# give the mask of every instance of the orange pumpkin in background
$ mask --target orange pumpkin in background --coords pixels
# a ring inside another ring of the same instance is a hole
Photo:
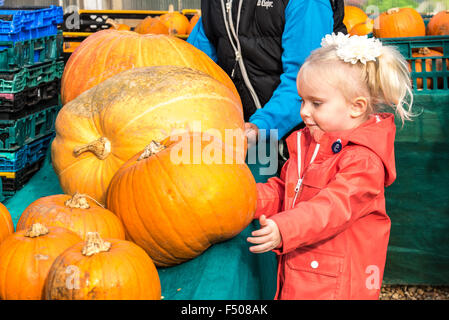
[[[159,17],[154,17],[148,16],[140,22],[137,25],[134,30],[136,32],[140,34],[169,34],[169,30],[167,26],[163,23],[160,21]]]
[[[228,87],[239,99],[239,96],[234,84],[227,74],[211,59],[205,53],[183,40],[172,36],[147,34],[143,35],[129,31],[120,31],[108,29],[96,32],[85,39],[81,44],[71,55],[65,67],[62,78],[61,89],[62,101],[64,105],[84,92],[105,80],[121,72],[129,69],[148,66],[169,65],[185,66],[205,72]]]
[[[364,22],[369,19],[366,13],[361,9],[355,6],[352,6],[348,5],[344,7],[344,17],[343,22],[348,32],[349,33],[355,25]]]
[[[68,229],[57,227],[47,227],[38,223],[33,225],[29,229],[18,231],[6,238],[0,245],[0,299],[7,300],[39,300],[43,298],[43,290],[46,278],[54,260],[63,252],[70,247],[81,241],[81,238],[76,234]]]
[[[104,237],[110,238],[125,239],[125,233],[124,228],[121,222],[114,213],[99,205],[95,201],[91,200],[88,196],[77,193],[73,196],[61,194],[48,196],[38,199],[29,205],[22,214],[17,225],[17,230],[28,229],[32,224],[39,223],[49,226],[64,227],[78,234],[84,240],[88,232],[98,232]]]
[[[14,227],[13,223],[12,218],[7,208],[1,203],[0,204],[0,243],[8,236],[14,232]]]
[[[104,239],[97,233],[87,233],[87,240],[76,244],[62,253],[54,262],[48,273],[48,277],[45,283],[44,296],[45,300],[161,300],[161,285],[157,270],[152,261],[142,248],[129,241],[117,239]],[[69,271],[76,272],[79,276],[75,278],[71,273],[67,271],[70,266]],[[76,280],[76,286],[67,286],[67,283],[73,284]]]
[[[449,35],[449,10],[445,10],[438,13],[432,17],[427,25],[427,35]]]
[[[190,34],[198,21],[201,15],[201,11],[198,10],[196,14],[190,19],[189,26],[187,33]]]
[[[360,36],[367,35],[373,32],[374,20],[372,19],[367,19],[367,20],[361,23],[357,24],[350,30],[349,34],[352,36],[352,35],[356,35]]]
[[[118,215],[125,226],[129,239],[145,249],[157,266],[170,266],[182,263],[199,255],[211,245],[232,238],[241,232],[253,220],[257,199],[257,192],[255,180],[243,158],[234,155],[234,150],[220,140],[212,138],[203,133],[193,132],[170,139],[170,143],[151,143],[143,152],[139,152],[119,169],[111,182],[107,197],[107,207]]]
[[[160,16],[160,21],[169,29],[169,34],[174,35],[183,35],[188,34],[188,30],[190,26],[190,23],[186,16],[179,12],[173,10],[173,6],[170,4],[169,12]]]
[[[120,30],[125,31],[123,30],[130,31],[131,29],[131,27],[125,24],[122,24],[118,23],[114,20],[110,18],[109,17],[106,21],[106,23],[111,25],[113,29],[118,30]]]
[[[426,34],[426,29],[424,21],[421,15],[413,8],[391,8],[377,17],[374,22],[373,33],[375,37],[380,38],[412,37],[425,36]]]
[[[123,163],[140,151],[152,140],[161,140],[170,135],[174,130],[203,131],[214,129],[224,137],[227,129],[244,130],[244,121],[241,101],[230,89],[204,72],[180,66],[156,66],[127,70],[108,79],[87,91],[65,105],[58,114],[55,125],[56,136],[51,145],[52,162],[62,188],[66,194],[82,193],[91,196],[104,205],[106,191],[113,176]]]
[[[418,57],[429,58],[424,60],[425,66],[425,72],[436,71],[442,71],[442,59],[437,59],[435,63],[436,70],[433,70],[432,60],[434,60],[429,57],[440,57],[444,55],[441,52],[424,47],[419,49],[419,51],[412,53],[412,57]],[[443,88],[444,82],[443,78],[437,78],[437,87],[435,88],[433,87],[434,83],[432,78],[428,77],[426,82],[427,84],[427,89],[439,89]],[[423,60],[421,59],[415,59],[415,72],[419,73],[423,71],[423,66],[422,68]],[[423,89],[423,79],[417,75],[416,78],[417,85],[417,89]],[[412,62],[408,60],[409,70],[412,73]]]

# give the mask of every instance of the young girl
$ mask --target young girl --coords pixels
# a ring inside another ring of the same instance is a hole
[[[282,169],[281,178],[270,178],[266,184],[258,184],[258,199],[256,217],[260,219],[261,228],[253,232],[248,241],[253,244],[249,250],[258,253],[274,250],[278,256],[278,287],[275,299],[378,299],[383,275],[390,229],[390,220],[386,213],[384,187],[391,185],[396,177],[394,151],[395,127],[393,114],[379,112],[381,107],[393,108],[401,121],[410,120],[412,95],[407,63],[394,48],[383,46],[379,40],[372,38],[331,34],[322,40],[322,47],[313,52],[299,71],[297,79],[298,92],[302,100],[300,115],[306,126],[288,137],[287,142],[290,158]]]

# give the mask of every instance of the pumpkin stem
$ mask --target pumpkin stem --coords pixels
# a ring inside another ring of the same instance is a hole
[[[114,29],[118,29],[119,28],[119,24],[114,20],[110,18],[109,17],[106,21],[106,23],[111,25]]]
[[[148,144],[145,148],[143,152],[139,158],[138,157],[138,161],[148,158],[151,156],[152,156],[165,149],[167,147],[153,140],[152,141],[149,145]]]
[[[424,55],[430,54],[430,49],[427,47],[422,47],[424,48],[419,48],[419,52],[417,53]]]
[[[48,228],[47,228],[43,225],[39,223],[35,223],[26,231],[25,236],[28,237],[33,238],[48,234],[49,232]]]
[[[107,158],[111,152],[111,143],[106,137],[102,137],[100,138],[85,145],[84,145],[74,148],[74,155],[77,157],[81,154],[85,152],[89,151],[95,154],[95,156],[101,160],[103,160]]]
[[[91,207],[90,206],[84,194],[76,193],[70,199],[66,200],[64,204],[68,207],[71,208],[88,209]]]
[[[173,13],[174,11],[174,5],[172,4],[170,4],[168,10],[169,13]]]
[[[397,7],[393,8],[391,8],[387,10],[387,14],[390,14],[397,13],[401,10]]]
[[[86,256],[90,256],[101,252],[105,252],[109,251],[111,247],[111,243],[103,240],[98,232],[88,232],[86,235],[86,241],[84,246],[82,250],[82,254]]]

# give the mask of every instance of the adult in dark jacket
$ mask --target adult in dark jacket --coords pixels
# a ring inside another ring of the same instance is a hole
[[[245,125],[249,146],[254,145],[262,129],[269,138],[272,129],[277,130],[277,139],[281,139],[302,123],[299,113],[301,102],[296,90],[296,77],[300,67],[312,50],[319,47],[322,38],[333,31],[347,33],[343,23],[344,9],[344,0],[278,0],[274,1],[260,0],[201,0],[202,16],[187,41],[206,53],[227,72],[234,82],[242,100],[244,111]]]

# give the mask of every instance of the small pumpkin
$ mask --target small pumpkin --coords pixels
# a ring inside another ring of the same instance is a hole
[[[196,24],[199,20],[201,16],[201,11],[199,10],[197,10],[197,14],[196,12],[192,17],[189,22],[189,27],[187,31],[188,34],[190,34],[195,26],[196,26]]]
[[[0,299],[7,300],[39,300],[43,298],[43,290],[46,278],[53,262],[61,253],[82,240],[77,234],[67,229],[58,227],[47,227],[38,223],[33,225],[27,230],[21,230],[16,232],[5,239],[0,245]]]
[[[420,49],[416,52],[412,52],[412,57],[421,57],[425,59],[415,59],[415,72],[419,73],[424,71],[422,66],[424,60],[425,67],[425,71],[428,72],[433,71],[432,60],[434,60],[429,57],[442,57],[443,55],[441,52],[425,47]],[[436,71],[442,71],[442,59],[437,59],[435,64],[436,68],[435,72]],[[427,82],[427,89],[435,89],[433,79],[429,77],[426,82]],[[416,79],[417,85],[417,89],[423,89],[423,79],[418,76]],[[442,89],[444,84],[442,76],[441,78],[437,78],[437,88]],[[409,70],[412,73],[412,62],[408,60]]]
[[[121,30],[130,31],[131,29],[131,27],[125,24],[121,24],[116,22],[114,19],[108,18],[106,21],[106,23],[111,25],[113,29],[117,30]]]
[[[366,21],[356,24],[350,31],[349,33],[351,36],[354,35],[362,36],[367,35],[373,32],[374,20],[372,19],[367,19]]]
[[[14,232],[14,227],[13,223],[12,218],[7,208],[1,203],[0,204],[0,243],[7,237]]]
[[[169,30],[167,26],[165,24],[160,21],[159,17],[154,17],[148,16],[140,22],[138,24],[135,28],[134,31],[140,34],[164,34],[168,35],[169,34]]]
[[[374,22],[373,33],[375,37],[380,38],[412,37],[425,36],[426,32],[426,29],[424,21],[421,15],[413,8],[391,8],[379,15]]]
[[[86,195],[76,193],[72,196],[63,194],[47,196],[39,199],[30,204],[23,212],[17,224],[17,230],[27,229],[32,225],[38,222],[47,226],[54,226],[66,228],[76,233],[83,239],[85,239],[87,232],[98,232],[104,237],[110,238],[125,239],[125,233],[121,222],[114,213],[96,203]]]
[[[427,25],[427,35],[449,35],[449,10],[444,10],[446,11],[441,11],[432,17]]]
[[[369,19],[366,13],[361,9],[355,6],[346,5],[344,8],[344,17],[343,22],[348,32],[349,33],[355,25],[364,22]]]
[[[186,16],[179,12],[173,10],[173,5],[170,5],[168,13],[164,14],[160,16],[160,20],[168,29],[170,35],[183,35],[187,34],[189,29],[190,23]]]
[[[107,197],[107,206],[120,217],[131,240],[146,250],[157,266],[170,266],[182,263],[197,256],[213,244],[232,238],[242,231],[252,221],[257,201],[257,193],[255,180],[243,158],[235,154],[236,149],[205,133],[185,133],[162,143],[153,142],[142,152],[137,154],[121,167],[112,179]]]
[[[49,272],[45,285],[45,300],[161,300],[161,287],[159,277],[155,266],[144,250],[133,243],[125,240],[115,239],[102,239],[99,233],[88,233],[86,241],[78,243],[65,251],[55,260]],[[70,267],[73,273],[67,272]]]

